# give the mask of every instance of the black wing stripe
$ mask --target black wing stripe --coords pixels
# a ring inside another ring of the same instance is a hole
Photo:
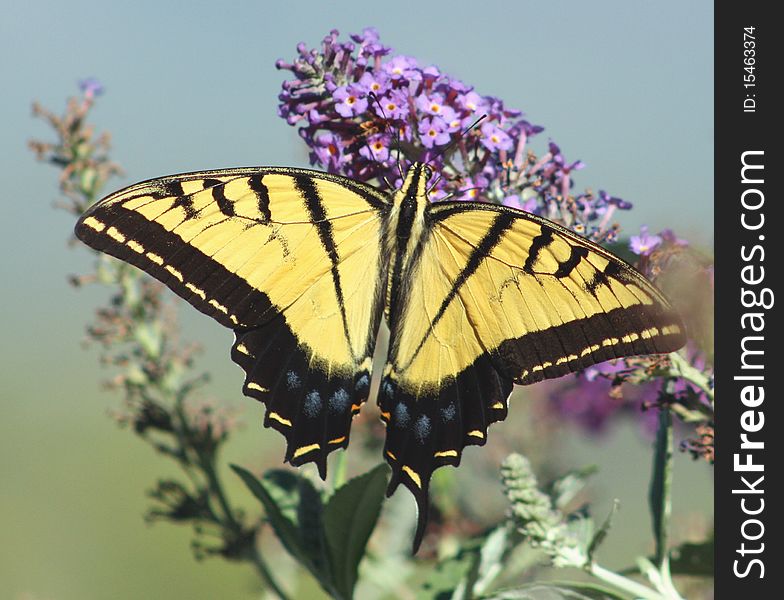
[[[211,188],[211,193],[221,213],[227,217],[231,217],[235,216],[234,203],[225,196],[225,185],[216,185]]]
[[[168,180],[163,184],[161,192],[150,194],[154,199],[162,199],[168,197],[177,197],[184,196],[185,194],[181,181],[177,180]]]
[[[611,286],[611,278],[623,284],[634,283],[634,279],[616,263],[610,261],[604,268],[602,275],[606,290],[614,296],[619,305],[623,305],[622,301],[618,298]],[[652,314],[658,315],[659,310],[649,306],[649,308],[639,311],[627,313],[628,321],[621,329],[629,329],[629,322],[636,333],[640,333],[651,327],[655,319],[651,318]],[[631,342],[631,348],[635,354],[645,354],[656,353],[655,343],[651,342],[653,338],[638,337]],[[617,330],[617,325],[608,314],[609,334]],[[596,278],[595,274],[590,283],[583,280],[584,285],[587,290]],[[598,302],[599,298],[595,287],[591,292]],[[606,339],[609,335],[605,335],[602,339]]]
[[[599,341],[613,338],[617,333],[614,325],[601,302],[596,292],[598,288],[598,283],[591,289],[591,284],[600,272],[587,258],[588,263],[596,270],[591,282],[586,282],[581,273],[577,271],[574,278],[582,281],[582,287],[591,293],[602,310],[593,315],[591,319],[586,318],[580,321],[583,325],[583,332],[589,332],[585,335],[586,341],[594,340]],[[598,352],[603,361],[619,357],[621,354],[616,353],[616,345],[603,346]],[[602,275],[601,282],[607,287],[607,291],[612,294],[618,304],[622,304],[610,287],[609,277]],[[608,266],[615,263],[609,261],[605,267],[605,272]],[[580,347],[587,348],[588,344]],[[575,298],[579,303],[579,298]]]
[[[476,248],[472,251],[464,267],[454,281],[449,291],[443,300],[438,310],[430,322],[427,330],[417,347],[410,357],[409,364],[414,360],[430,335],[462,287],[476,271],[495,246],[502,240],[504,234],[514,222],[514,218],[511,214],[500,212],[497,216],[492,225]]]
[[[589,252],[588,248],[581,246],[576,246],[572,245],[570,255],[566,261],[559,263],[559,267],[554,274],[555,277],[560,278],[568,277],[579,264],[582,259],[588,256]]]
[[[614,278],[623,282],[622,275],[622,270],[617,262],[609,261],[602,270],[597,269],[594,275],[590,281],[586,282],[586,290],[595,294],[596,289],[601,285],[609,285],[609,278]]]
[[[499,347],[500,355],[511,359],[511,363],[523,370],[514,377],[520,383],[526,384],[562,375],[564,366],[571,372],[618,356],[638,354],[640,347],[635,342],[642,338],[644,323],[655,323],[658,331],[654,349],[658,352],[665,352],[682,346],[685,340],[680,324],[676,317],[652,309],[647,305],[639,305],[626,308],[620,308],[609,311],[605,314],[599,314],[526,334],[518,338],[506,340]],[[582,341],[585,331],[601,331],[604,336],[609,322],[611,328],[607,337],[597,337],[593,346],[585,347]],[[536,347],[539,362],[535,363],[526,357],[526,348]],[[626,336],[636,336],[632,341],[623,341]],[[670,333],[662,332],[668,327],[672,328]],[[568,354],[562,354],[562,347]]]
[[[331,223],[326,217],[326,213],[320,196],[314,185],[312,177],[296,176],[294,180],[297,188],[302,195],[311,218],[317,229],[322,246],[332,264],[331,270],[336,297],[339,307],[346,341],[351,354],[356,360],[357,356],[353,348],[348,326],[344,295],[338,266],[340,261],[335,242]]]
[[[195,209],[192,195],[181,195],[176,198],[169,210],[180,208],[184,209],[186,219],[192,219],[198,217],[199,211]]]
[[[271,220],[270,201],[269,190],[263,181],[264,174],[260,173],[255,173],[248,178],[248,186],[255,194],[257,198],[257,205],[259,212],[263,217],[263,221],[267,222]]]
[[[541,233],[533,239],[529,249],[529,253],[523,266],[523,271],[531,275],[535,274],[533,268],[538,259],[540,252],[548,246],[554,241],[553,230],[545,225],[541,225]]]
[[[603,285],[608,285],[609,280],[605,272],[601,271],[597,269],[589,281],[584,282],[584,289],[595,296],[598,288]],[[608,267],[611,263],[608,263]]]

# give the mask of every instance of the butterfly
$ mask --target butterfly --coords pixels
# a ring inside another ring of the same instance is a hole
[[[389,348],[376,399],[387,432],[383,455],[392,468],[388,496],[401,483],[414,494],[419,510],[413,549],[418,549],[426,527],[430,476],[437,467],[459,464],[465,446],[486,444],[489,424],[505,419],[513,384],[529,384],[570,373],[612,358],[677,351],[685,342],[683,324],[666,299],[637,270],[598,245],[553,222],[520,210],[488,203],[428,200],[427,185],[432,172],[425,163],[413,163],[393,195],[352,179],[306,169],[265,167],[202,171],[152,179],[115,192],[89,208],[76,224],[76,236],[93,248],[133,264],[164,283],[193,306],[235,332],[231,358],[245,370],[244,394],[265,403],[264,425],[284,434],[287,444],[285,460],[295,466],[313,461],[324,479],[329,452],[348,446],[352,419],[369,398],[374,347],[382,317],[389,326]]]

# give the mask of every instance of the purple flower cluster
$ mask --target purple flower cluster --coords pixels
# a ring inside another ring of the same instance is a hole
[[[555,385],[550,397],[549,409],[560,419],[564,418],[573,422],[589,433],[597,435],[603,433],[619,416],[637,413],[640,417],[640,412],[657,399],[659,386],[652,382],[640,382],[642,385],[621,387],[636,370],[623,359],[619,359],[598,364],[586,369],[565,385]],[[656,425],[656,416],[652,410],[642,414],[640,424],[645,431],[654,432]]]
[[[299,133],[310,149],[310,163],[358,180],[397,186],[401,183],[398,162],[427,161],[436,173],[429,196],[434,200],[449,198],[493,202],[527,210],[559,222],[598,241],[614,241],[618,228],[609,222],[615,209],[631,209],[631,204],[601,191],[597,196],[589,192],[574,195],[572,174],[586,166],[580,161],[567,161],[556,143],[550,142],[547,151],[538,157],[528,148],[528,140],[544,130],[524,119],[521,111],[506,107],[500,99],[479,94],[473,87],[445,74],[434,66],[421,66],[413,57],[393,54],[391,48],[380,43],[377,30],[368,28],[341,43],[337,30],[330,31],[318,49],[309,49],[302,43],[297,46],[298,56],[291,64],[280,59],[275,66],[292,72],[294,79],[283,82],[278,113],[291,125],[299,127]]]
[[[401,184],[401,171],[411,161],[426,161],[435,173],[429,197],[435,201],[450,198],[502,204],[538,214],[601,243],[618,241],[619,229],[612,221],[616,211],[632,209],[631,203],[603,191],[574,192],[574,174],[586,166],[581,160],[567,160],[558,144],[551,140],[537,156],[528,142],[544,129],[527,121],[521,111],[505,106],[501,99],[479,94],[474,88],[432,66],[422,66],[411,56],[399,55],[380,42],[377,30],[370,27],[342,42],[336,29],[328,33],[319,48],[309,49],[303,42],[297,46],[298,57],[291,63],[279,60],[275,66],[293,73],[293,79],[283,82],[278,114],[297,130],[310,149],[311,164],[358,180],[396,187]],[[593,432],[602,429],[611,417],[631,406],[620,398],[620,382],[639,383],[624,394],[635,399],[637,405],[653,405],[661,393],[663,380],[654,375],[654,359],[631,359],[597,365],[576,378],[571,389],[559,391],[552,405],[558,413],[574,419]],[[638,256],[638,268],[654,278],[685,243],[668,230],[652,236],[645,227],[629,241],[630,250]]]
[[[703,389],[681,377],[661,377],[657,375],[662,359],[654,357],[633,357],[604,362],[590,367],[582,372],[566,386],[557,386],[551,395],[550,407],[556,415],[574,422],[590,433],[602,433],[616,417],[634,412],[644,411],[639,421],[644,430],[653,433],[657,425],[657,411],[647,410],[663,403],[670,405],[678,404],[691,410],[702,410],[712,412],[711,403]],[[711,382],[713,370],[706,362],[705,355],[691,342],[686,348],[686,358],[690,365],[707,376]]]

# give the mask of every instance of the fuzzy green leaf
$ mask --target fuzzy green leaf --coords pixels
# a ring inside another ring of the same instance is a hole
[[[607,589],[594,584],[569,583],[534,584],[518,588],[499,591],[487,596],[482,596],[482,600],[625,600],[624,596],[621,596]]]
[[[502,571],[505,557],[510,547],[509,541],[510,528],[501,526],[488,533],[479,551],[479,561],[476,571],[476,577],[471,586],[472,595],[482,594],[489,588]]]
[[[555,507],[559,509],[563,510],[585,486],[588,478],[597,473],[599,469],[595,464],[578,469],[572,470],[556,480],[553,484],[551,490],[551,495]]]

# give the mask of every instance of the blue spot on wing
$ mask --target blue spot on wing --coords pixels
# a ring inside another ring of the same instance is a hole
[[[394,408],[393,416],[395,424],[401,428],[405,428],[410,420],[410,416],[408,408],[405,404],[401,403]]]
[[[303,407],[303,411],[308,417],[313,418],[317,416],[321,412],[322,406],[322,400],[318,391],[312,390],[306,395]]]
[[[441,414],[444,422],[448,422],[453,420],[456,414],[456,405],[452,402],[446,407],[441,409]]]
[[[382,387],[382,391],[388,398],[392,398],[394,395],[394,388],[392,384],[387,380],[385,380],[382,384],[381,389]]]
[[[356,381],[355,386],[355,390],[359,390],[365,387],[369,387],[369,378],[367,374],[364,374]]]
[[[423,444],[425,440],[429,435],[431,431],[431,426],[430,419],[425,415],[421,415],[417,420],[414,426],[414,433],[416,437],[420,444]]]
[[[301,385],[301,381],[297,373],[293,371],[288,371],[286,375],[288,389],[291,390],[299,388]]]
[[[344,388],[340,388],[331,396],[328,403],[330,411],[334,413],[340,413],[344,412],[348,409],[350,398],[348,393]]]

